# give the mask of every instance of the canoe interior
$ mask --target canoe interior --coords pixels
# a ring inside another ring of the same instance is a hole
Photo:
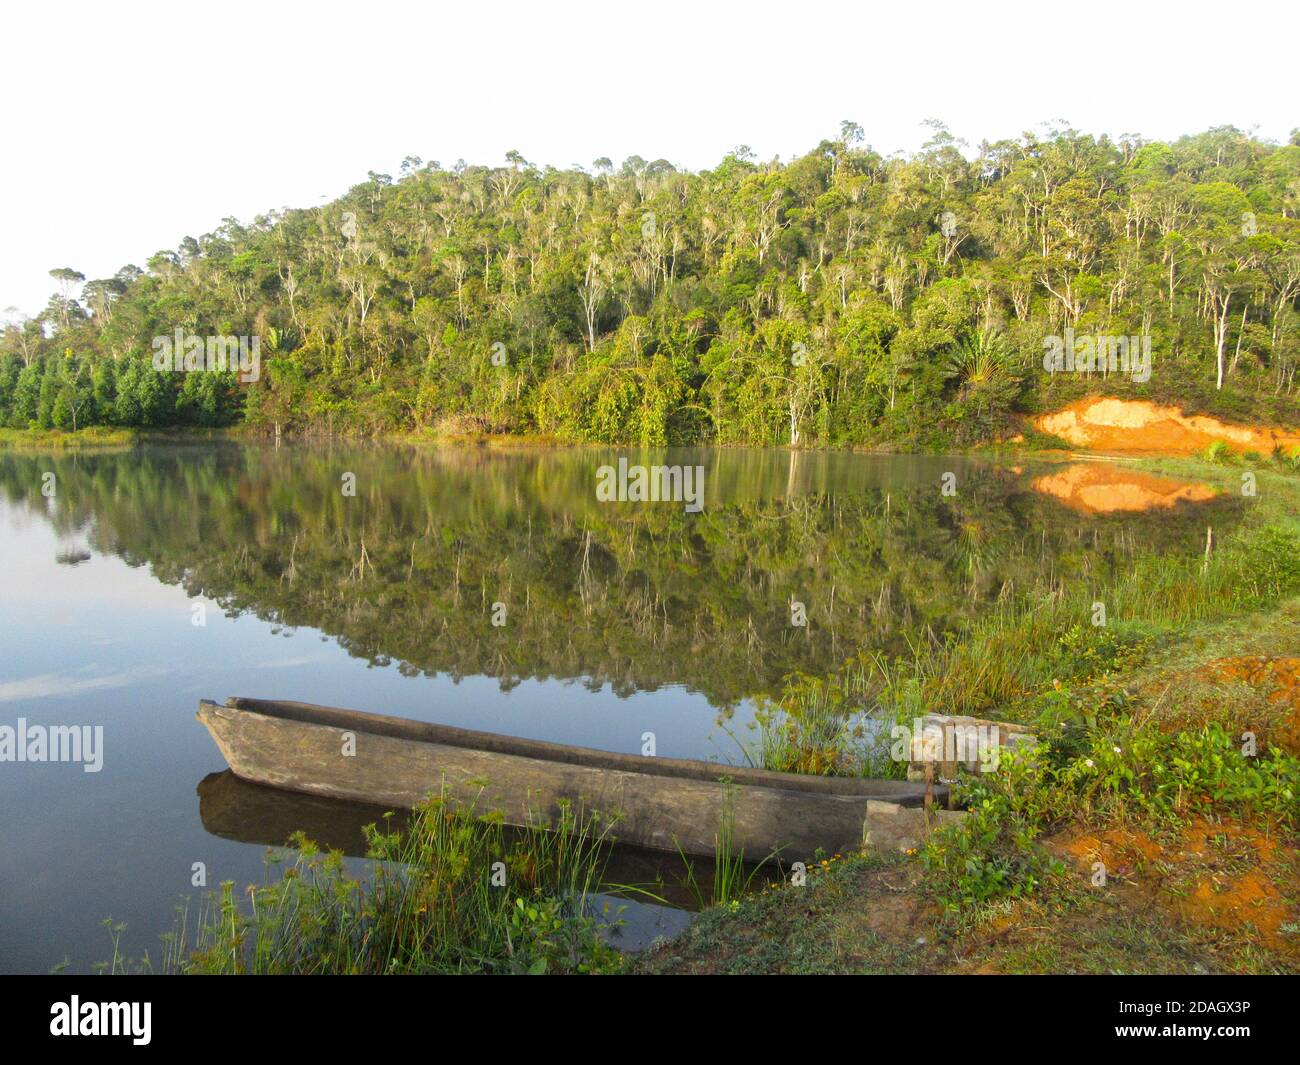
[[[291,701],[233,697],[226,700],[226,707],[274,718],[421,743],[438,744],[577,766],[638,773],[650,776],[716,782],[723,779],[739,785],[830,795],[857,796],[912,806],[923,804],[926,789],[923,783],[871,778],[811,776],[694,760],[622,754],[467,729],[366,712]],[[936,802],[944,802],[948,789],[936,784],[932,793]]]

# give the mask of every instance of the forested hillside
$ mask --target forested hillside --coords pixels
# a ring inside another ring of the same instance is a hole
[[[949,446],[1014,432],[1018,415],[1097,392],[1148,397],[1233,418],[1296,422],[1300,342],[1300,130],[1280,147],[1227,127],[1166,144],[1107,140],[1066,129],[964,151],[941,125],[917,155],[881,157],[847,121],[838,136],[790,163],[759,162],[743,147],[700,174],[637,158],[564,170],[535,166],[513,151],[498,168],[406,159],[397,178],[376,173],[328,206],[274,211],[243,225],[235,220],[107,278],[89,280],[67,265],[50,272],[60,289],[41,316],[6,327],[0,349],[0,424],[22,428],[247,424],[292,433],[526,433],[601,442]],[[1074,333],[1151,337],[1152,374],[1145,384],[1115,373],[1045,372],[1043,338]],[[184,333],[259,338],[261,378],[242,384],[229,372],[158,372],[151,366],[153,339]]]

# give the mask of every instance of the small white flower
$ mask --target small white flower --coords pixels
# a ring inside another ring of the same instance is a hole
[[[1122,749],[1118,746],[1113,746],[1113,752],[1117,754],[1122,754]]]
[[[1090,768],[1094,767],[1094,763],[1092,759],[1088,759],[1085,761],[1085,765]]]

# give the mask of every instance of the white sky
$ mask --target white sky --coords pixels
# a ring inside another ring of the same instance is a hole
[[[0,93],[5,151],[0,166],[0,306],[36,314],[56,287],[47,270],[70,265],[94,279],[212,229],[227,215],[246,221],[269,208],[318,205],[376,170],[396,176],[403,156],[499,165],[512,147],[534,162],[562,166],[636,154],[696,169],[714,165],[732,146],[748,143],[762,159],[803,153],[853,119],[878,151],[915,150],[928,134],[920,122],[937,117],[973,146],[1063,119],[1080,130],[1165,138],[1229,123],[1281,142],[1300,121],[1294,77],[1299,5],[1246,0],[1224,3],[1095,0],[1088,5],[1009,1],[903,3],[885,8],[817,0],[657,0],[635,4],[573,0],[331,3],[255,2],[84,3],[16,0],[0,7]]]

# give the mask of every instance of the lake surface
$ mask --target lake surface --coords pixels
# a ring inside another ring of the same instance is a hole
[[[0,453],[0,726],[102,726],[102,769],[91,774],[79,763],[0,762],[0,971],[42,972],[66,959],[77,972],[111,956],[103,919],[127,922],[126,953],[158,955],[158,942],[201,861],[209,884],[261,881],[264,850],[293,822],[356,837],[348,816],[235,782],[195,712],[199,699],[236,695],[303,700],[635,754],[651,732],[659,755],[741,762],[756,696],[775,693],[791,671],[829,671],[863,649],[903,654],[909,635],[950,631],[1009,592],[1069,580],[1105,581],[1140,553],[1199,553],[1207,524],[1230,529],[1241,502],[1170,490],[1097,464],[1010,466],[968,458],[726,451],[412,449],[356,446],[247,447],[223,443],[88,454]],[[680,502],[599,502],[596,493],[599,466],[628,462],[704,467],[703,508],[694,514]],[[808,623],[791,624],[800,603]]]

